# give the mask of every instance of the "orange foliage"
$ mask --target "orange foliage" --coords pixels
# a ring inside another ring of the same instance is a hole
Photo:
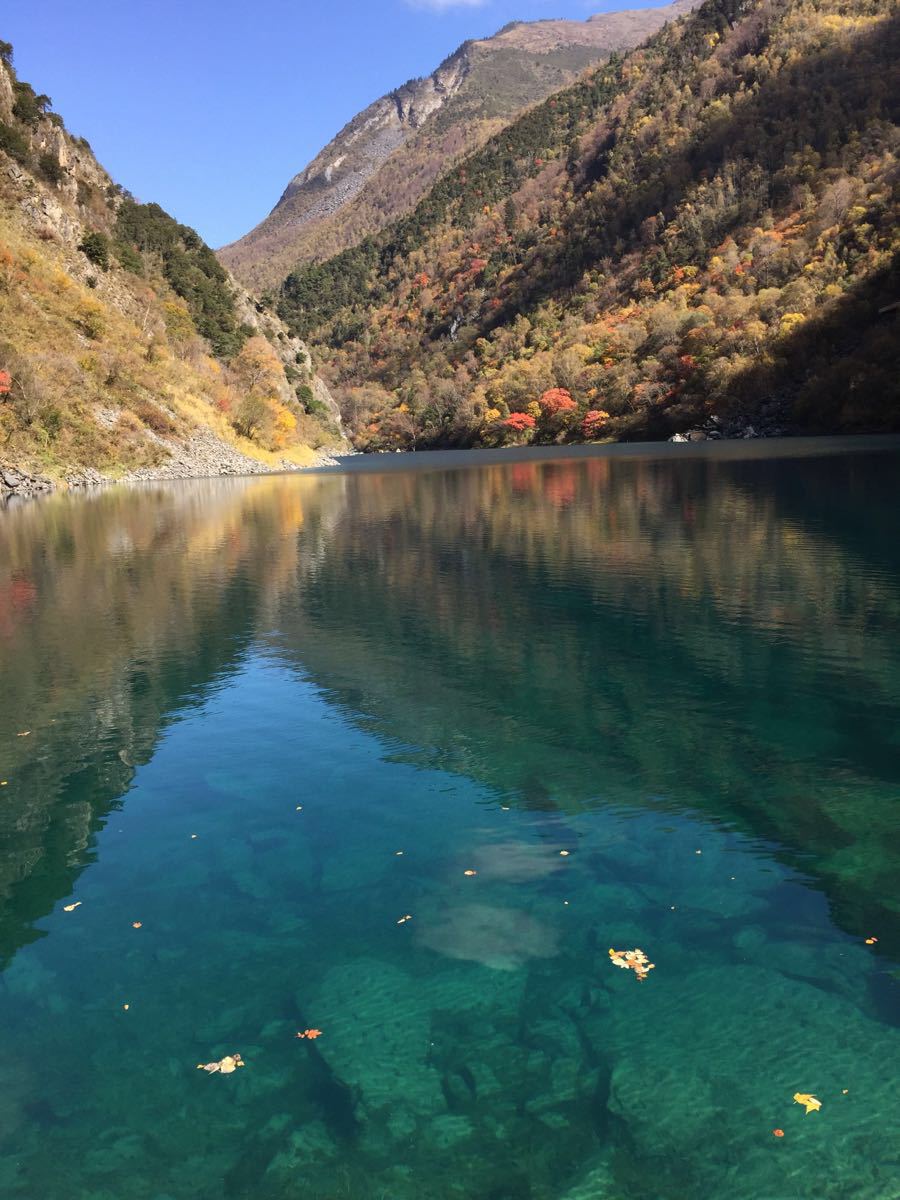
[[[575,410],[577,406],[569,391],[563,388],[552,388],[543,393],[540,398],[539,403],[542,413],[546,416],[552,416],[562,412]]]

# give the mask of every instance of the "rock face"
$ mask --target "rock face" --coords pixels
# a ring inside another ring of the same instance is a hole
[[[11,120],[14,100],[14,96],[11,79],[7,71],[0,65],[0,119],[7,121]]]
[[[696,0],[677,0],[668,6],[601,14],[584,21],[560,20],[512,23],[490,39],[466,42],[428,77],[411,81],[373,103],[349,123],[288,185],[271,214],[248,235],[218,252],[222,261],[245,283],[256,288],[274,285],[297,263],[339,251],[413,208],[445,167],[475,147],[529,105],[542,100],[615,51],[632,48],[666,22],[692,9]]]

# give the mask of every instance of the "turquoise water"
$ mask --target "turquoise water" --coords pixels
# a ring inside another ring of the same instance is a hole
[[[900,452],[833,444],[556,456],[425,458],[318,475],[164,485],[35,503],[0,513],[0,1162],[0,1196],[14,1200],[814,1200],[899,1200],[900,1168]],[[612,965],[608,951],[642,948],[656,965],[645,981]],[[237,1052],[247,1065],[227,1075],[196,1070]],[[793,1094],[814,1094],[822,1108],[807,1114]]]

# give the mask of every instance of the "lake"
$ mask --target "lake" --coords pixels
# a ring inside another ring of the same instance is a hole
[[[0,1196],[26,1200],[898,1200],[900,1178],[900,441],[849,440],[384,457],[314,474],[123,487],[10,507],[0,521]]]

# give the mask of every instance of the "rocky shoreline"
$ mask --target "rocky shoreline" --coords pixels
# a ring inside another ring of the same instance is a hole
[[[227,445],[209,431],[201,431],[181,446],[173,448],[169,460],[157,466],[139,469],[121,476],[112,477],[92,468],[82,468],[68,472],[61,486],[45,476],[33,473],[21,468],[0,464],[0,505],[19,499],[30,499],[56,491],[62,486],[68,489],[84,489],[123,483],[260,475],[302,471],[337,465],[338,459],[332,452],[320,451],[313,462],[303,468],[286,459],[274,465],[262,463]]]

